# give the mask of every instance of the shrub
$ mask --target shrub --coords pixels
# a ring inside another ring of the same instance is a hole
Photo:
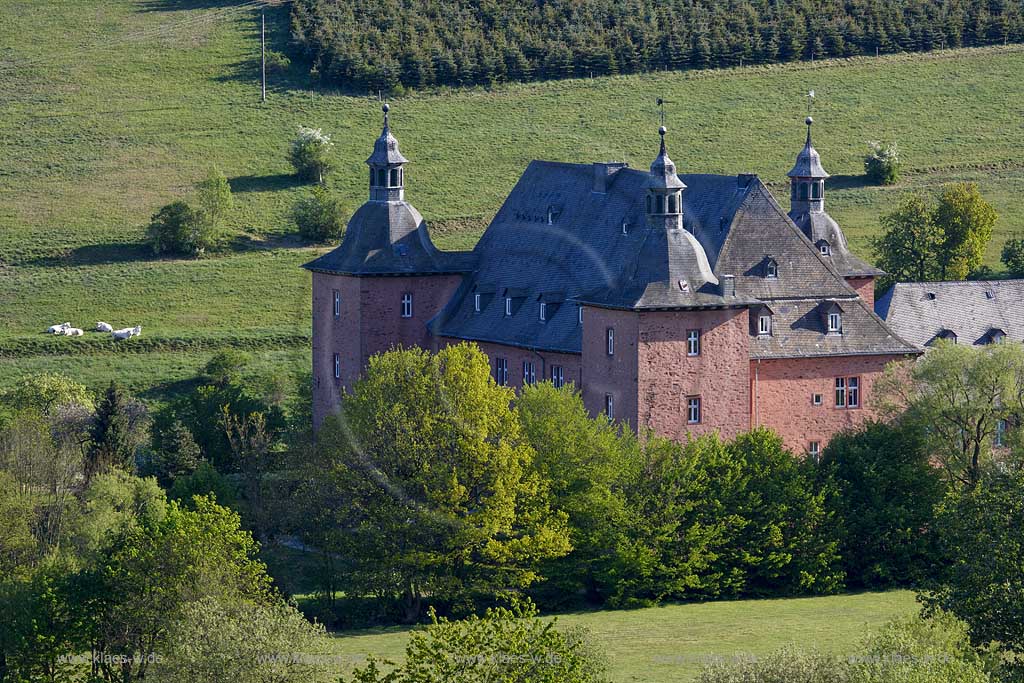
[[[896,183],[899,177],[901,164],[897,144],[893,143],[883,143],[874,141],[868,143],[869,152],[864,161],[866,176],[871,182],[881,185],[891,185]]]
[[[1024,277],[1024,237],[1017,236],[1007,241],[1002,249],[1001,260],[1006,267],[1009,273],[1014,277]]]
[[[328,190],[322,186],[317,186],[311,189],[310,195],[298,201],[293,210],[293,218],[301,235],[308,240],[315,242],[321,242],[340,239],[344,233],[345,221],[343,206],[340,200],[331,196]]]
[[[320,129],[313,129],[300,126],[297,136],[292,140],[289,159],[298,176],[308,181],[324,182],[324,178],[333,170],[334,165],[330,158],[330,152],[333,146],[329,136],[323,134]]]
[[[163,207],[153,216],[147,231],[147,240],[156,255],[166,253],[190,256],[201,255],[212,242],[212,230],[200,213],[191,207],[187,202],[178,200]]]
[[[278,74],[286,72],[291,67],[291,61],[289,57],[283,53],[278,51],[268,50],[266,53],[266,72],[274,74]]]
[[[197,197],[199,206],[197,210],[212,234],[220,230],[233,204],[233,199],[229,182],[217,167],[213,167],[206,179],[196,184]]]

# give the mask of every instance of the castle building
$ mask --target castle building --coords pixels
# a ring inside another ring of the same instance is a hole
[[[477,343],[489,358],[495,382],[516,387],[543,380],[577,385],[589,412],[676,439],[716,430],[726,438],[761,425],[775,429],[793,451],[817,454],[837,431],[859,424],[872,415],[872,386],[888,363],[921,353],[896,334],[873,311],[873,280],[880,272],[851,253],[839,225],[824,211],[826,172],[811,141],[812,119],[807,119],[807,140],[791,172],[791,209],[787,214],[755,174],[731,176],[679,173],[667,150],[665,127],[660,128],[660,150],[648,170],[635,170],[622,163],[579,164],[531,161],[472,252],[443,252],[434,247],[422,217],[405,199],[405,159],[390,128],[385,104],[384,128],[369,158],[369,200],[353,214],[341,246],[305,265],[313,276],[313,336],[314,424],[318,427],[356,380],[372,355],[400,345],[432,349],[465,340]]]

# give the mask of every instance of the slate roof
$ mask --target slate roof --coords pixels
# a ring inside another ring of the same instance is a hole
[[[1024,342],[1024,279],[992,281],[920,282],[895,283],[875,304],[875,310],[896,333],[921,348],[934,344],[938,336],[946,330],[955,334],[958,343],[977,345],[989,343],[991,331],[1000,330],[1012,341]]]
[[[391,134],[388,118],[389,107],[386,103],[382,108],[384,112],[384,126],[381,134],[375,142],[373,151],[366,161],[367,165],[376,166],[396,165],[408,163],[407,159],[401,154],[397,139]]]
[[[475,258],[470,252],[442,252],[433,245],[422,217],[412,205],[404,201],[367,201],[351,217],[341,245],[332,251],[304,265],[307,270],[344,275],[403,275],[445,273],[465,273],[474,270]]]
[[[801,152],[799,153],[795,164],[788,174],[789,177],[829,178],[829,174],[825,170],[821,164],[819,154],[813,146],[811,139],[811,126],[814,120],[808,116],[806,120],[807,128],[807,137],[805,145]]]
[[[842,275],[849,277],[879,276],[885,274],[883,271],[859,258],[850,252],[845,236],[835,220],[828,214],[823,211],[811,211],[795,215],[789,214],[794,223],[799,227],[816,247],[820,247],[823,241],[828,243],[830,251],[828,259]]]
[[[825,261],[755,175],[681,174],[684,231],[648,224],[643,204],[651,173],[623,167],[605,180],[605,192],[595,192],[592,165],[532,161],[474,249],[478,266],[433,323],[441,336],[579,354],[582,342],[576,303],[632,310],[747,307],[763,300],[798,317],[779,319],[780,336],[762,351],[763,357],[865,354],[916,353],[916,349],[894,335],[865,307],[831,262]],[[819,302],[824,299],[850,301],[850,316],[841,339],[823,340],[822,330],[800,323],[801,300]],[[565,299],[553,312],[549,304],[547,321],[539,320],[539,302],[550,292],[564,293]],[[735,275],[735,295],[725,294],[719,284],[725,275]],[[771,258],[778,266],[777,278],[766,277],[765,264]],[[504,294],[514,295],[512,316],[505,316]],[[483,292],[481,312],[474,312],[475,292]]]

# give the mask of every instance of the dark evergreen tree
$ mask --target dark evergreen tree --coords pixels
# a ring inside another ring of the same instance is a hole
[[[84,474],[88,482],[95,475],[117,468],[133,472],[135,465],[135,450],[138,444],[133,428],[133,420],[129,397],[113,380],[98,405],[90,435],[90,443],[86,453]]]

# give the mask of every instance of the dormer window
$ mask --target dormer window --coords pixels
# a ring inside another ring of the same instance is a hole
[[[758,317],[758,336],[770,336],[772,332],[772,316],[770,312],[762,312]]]
[[[765,277],[770,278],[778,278],[778,265],[776,261],[772,258],[768,258],[765,263]]]
[[[840,312],[833,311],[828,314],[827,322],[828,334],[841,334],[842,330],[842,317]]]
[[[539,304],[539,318],[542,322],[546,321],[547,313],[547,305],[544,301]]]
[[[823,240],[819,245],[819,251],[821,255],[826,257],[830,255],[831,251],[829,243]]]
[[[477,292],[474,296],[474,312],[479,313],[481,312],[482,308],[481,294]]]
[[[505,316],[512,316],[512,298],[507,296],[505,298]]]
[[[582,325],[583,323],[583,315],[584,307],[580,304],[578,307],[578,324]]]

